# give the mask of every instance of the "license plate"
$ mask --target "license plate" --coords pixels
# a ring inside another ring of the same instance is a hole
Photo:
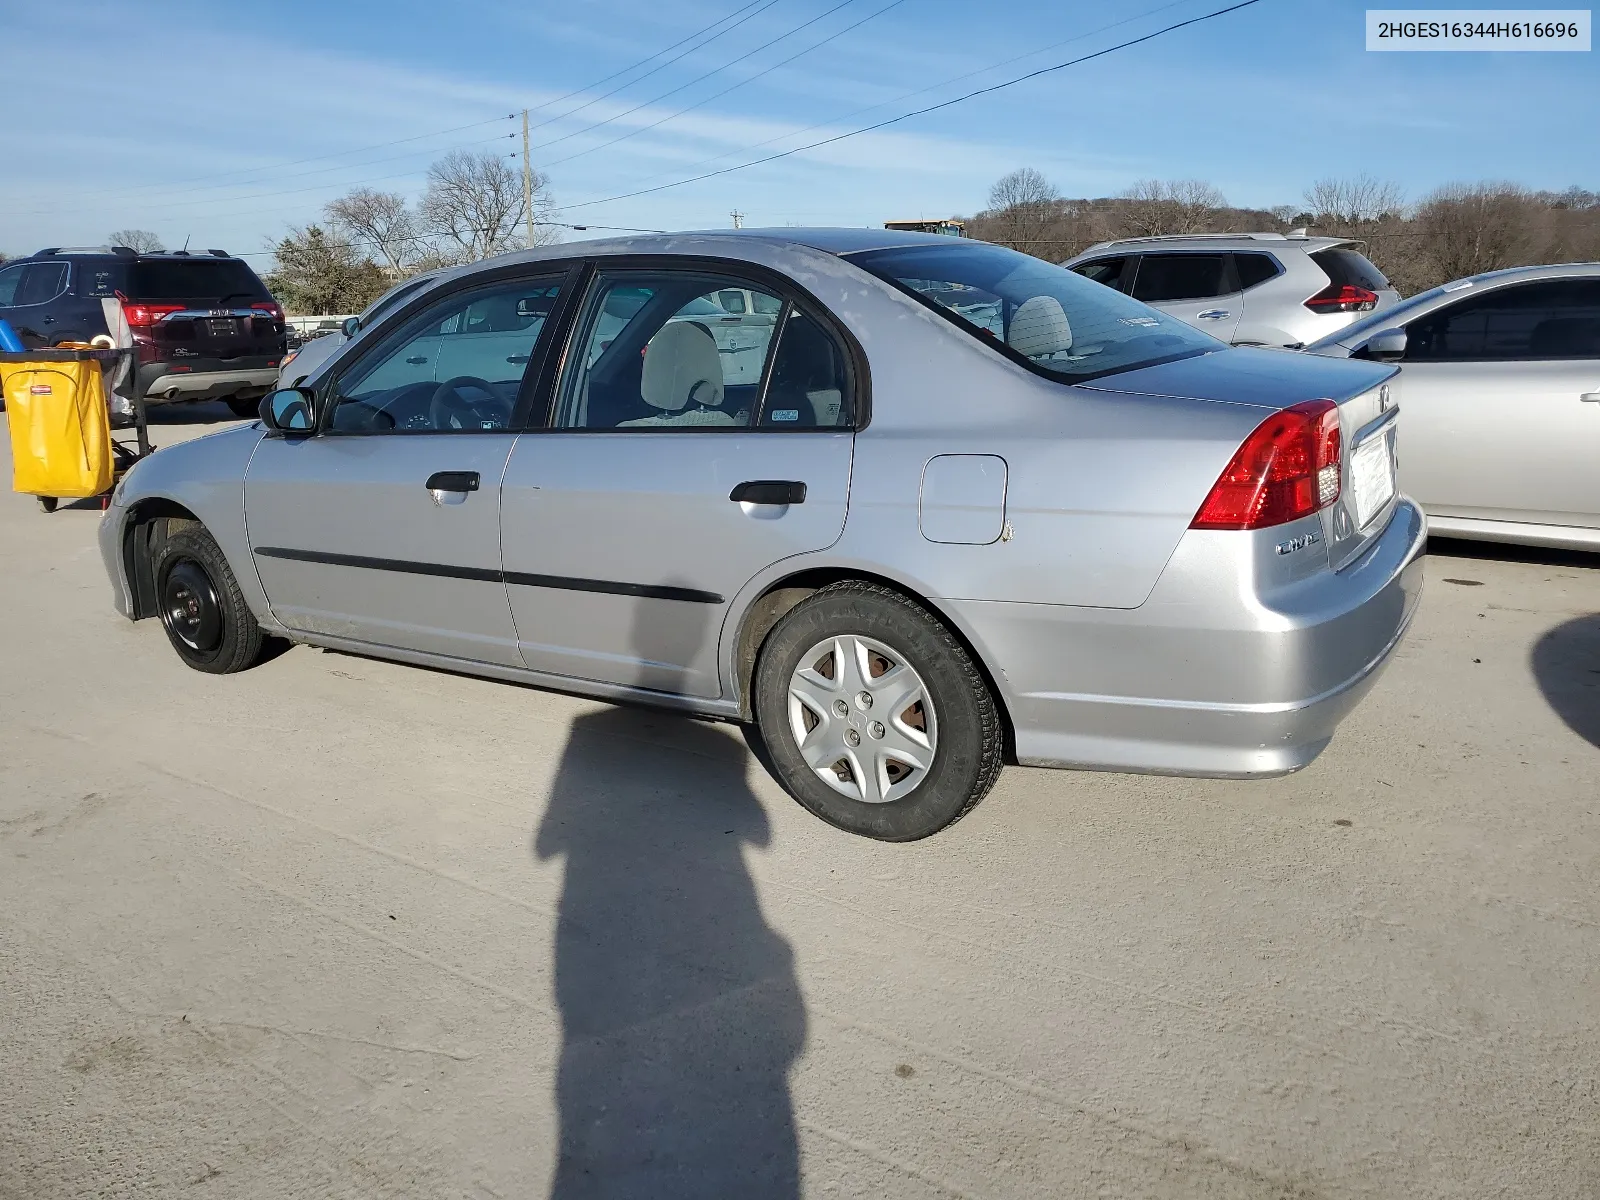
[[[1358,528],[1364,528],[1378,514],[1394,495],[1395,489],[1394,471],[1388,436],[1384,434],[1367,439],[1355,452],[1351,462],[1351,483],[1355,504]]]
[[[207,318],[207,326],[209,334],[214,337],[232,337],[237,335],[239,331],[237,318]]]

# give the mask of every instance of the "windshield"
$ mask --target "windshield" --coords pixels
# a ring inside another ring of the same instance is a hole
[[[1009,351],[1039,370],[1071,383],[1225,348],[1221,342],[1127,296],[1050,263],[993,244],[970,242],[915,246],[850,254],[847,260],[911,292],[976,337]]]

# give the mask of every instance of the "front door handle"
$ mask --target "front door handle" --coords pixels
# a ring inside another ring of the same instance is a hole
[[[428,479],[424,487],[431,491],[472,492],[480,489],[480,474],[474,471],[441,471],[433,473]]]
[[[405,359],[406,363],[414,365],[421,365],[428,362],[428,358],[423,356],[413,356]]]
[[[768,505],[784,505],[804,503],[807,493],[807,485],[802,481],[756,480],[742,482],[733,488],[729,496],[730,501]]]
[[[1600,391],[1581,394],[1579,398],[1581,402],[1600,403]]]
[[[529,360],[529,355],[511,355],[506,357],[507,362],[513,364],[526,364]]]
[[[1228,318],[1231,314],[1230,310],[1214,309],[1197,314],[1197,319],[1203,319],[1218,320]]]

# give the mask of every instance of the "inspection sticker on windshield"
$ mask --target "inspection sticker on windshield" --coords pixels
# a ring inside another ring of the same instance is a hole
[[[1129,318],[1119,318],[1120,323],[1131,326],[1137,326],[1154,327],[1159,325],[1158,319],[1150,317],[1131,317]]]
[[[1394,473],[1387,433],[1369,438],[1354,453],[1351,463],[1351,482],[1355,503],[1358,528],[1365,528],[1376,514],[1387,504],[1395,492]]]

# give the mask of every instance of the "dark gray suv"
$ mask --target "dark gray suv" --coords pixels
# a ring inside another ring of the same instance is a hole
[[[50,248],[0,267],[0,313],[30,349],[104,336],[137,349],[136,387],[147,403],[223,399],[240,415],[254,415],[259,397],[275,386],[278,368],[287,350],[284,313],[247,262],[222,252],[140,254],[126,247]]]

